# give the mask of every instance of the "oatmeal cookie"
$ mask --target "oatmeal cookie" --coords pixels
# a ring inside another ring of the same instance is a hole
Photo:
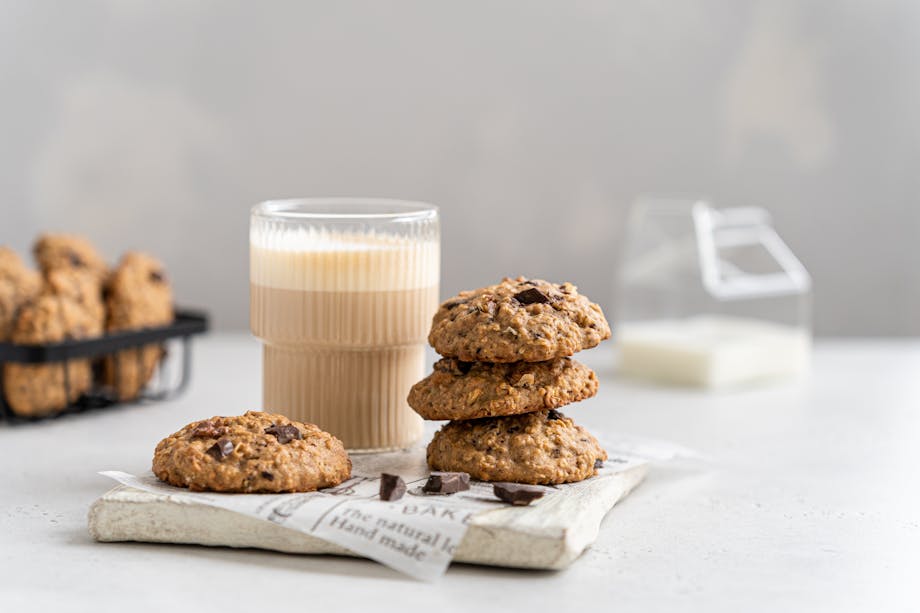
[[[39,293],[41,286],[41,278],[37,272],[30,269],[22,260],[15,251],[6,247],[0,247],[0,342],[9,341],[17,314],[20,308]]]
[[[172,322],[174,315],[172,291],[162,264],[150,256],[139,252],[130,252],[125,254],[106,285],[106,331],[122,331],[167,324]],[[135,398],[151,378],[164,352],[160,345],[149,345],[142,347],[123,351],[112,357],[107,357],[104,363],[103,378],[105,384],[114,388],[118,398],[123,401]]]
[[[544,362],[493,363],[477,362],[464,362],[451,358],[444,358],[435,363],[433,373],[413,386],[408,397],[408,404],[426,420],[463,420],[520,414],[556,408],[594,396],[599,385],[595,372],[570,358],[559,358]]]
[[[427,450],[427,460],[431,470],[466,472],[476,480],[538,484],[556,484],[580,481],[596,474],[597,466],[607,458],[607,454],[591,434],[557,411],[550,410],[515,416],[464,421],[451,421],[436,433]]]
[[[341,441],[314,425],[290,420],[283,416],[250,410],[242,416],[218,417],[192,423],[164,439],[157,445],[153,460],[153,471],[159,479],[173,485],[197,491],[241,492],[246,493],[303,492],[335,486],[351,477],[351,462]]]
[[[33,247],[33,253],[40,269],[44,272],[63,269],[68,270],[77,269],[89,271],[101,284],[108,275],[108,267],[104,260],[90,241],[81,236],[65,234],[44,234],[39,237]]]
[[[51,414],[62,410],[90,389],[92,382],[92,368],[89,360],[78,359],[65,362],[45,364],[29,364],[7,363],[3,366],[3,388],[7,403],[16,415],[36,417]],[[38,344],[60,342],[71,339],[91,338],[102,333],[101,322],[90,315],[85,308],[70,297],[44,294],[20,309],[11,337],[12,342],[20,344]]]
[[[578,293],[576,287],[570,283],[556,284],[519,277],[515,279],[505,278],[500,284],[461,293],[443,303],[434,317],[428,340],[440,355],[466,361],[503,362],[535,362],[570,356],[580,350],[591,348],[610,337],[611,331],[600,307]]]
[[[98,322],[100,331],[104,326],[105,320],[105,309],[102,297],[102,287],[95,275],[89,271],[81,269],[62,269],[51,269],[44,274],[42,293],[70,298],[86,311],[87,315]]]

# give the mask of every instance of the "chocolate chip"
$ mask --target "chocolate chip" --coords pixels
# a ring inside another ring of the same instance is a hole
[[[600,459],[596,459],[594,463],[594,469],[596,470],[600,469],[604,467],[604,461]]]
[[[514,506],[528,506],[532,501],[544,497],[544,492],[542,489],[527,485],[512,483],[495,483],[493,486],[493,493],[497,498]]]
[[[469,373],[473,365],[473,362],[468,362],[457,360],[456,362],[457,370],[461,373],[459,374],[465,375]]]
[[[233,441],[227,438],[221,438],[206,451],[210,456],[219,461],[232,453],[235,447]]]
[[[303,438],[301,433],[297,427],[292,425],[280,425],[274,424],[264,430],[265,433],[275,436],[280,444],[284,444],[288,443],[292,440],[300,440]]]
[[[449,311],[463,304],[465,304],[468,302],[465,300],[456,300],[450,301],[444,303],[441,307]]]
[[[550,302],[550,298],[536,288],[534,287],[515,294],[513,297],[516,301],[523,305],[538,304],[544,304]]]
[[[446,494],[450,494],[470,489],[469,481],[470,477],[468,473],[462,472],[437,472],[432,472],[422,489],[425,493]]]
[[[379,492],[380,499],[386,501],[396,501],[403,497],[406,491],[406,485],[403,479],[397,475],[382,473]]]
[[[76,267],[81,267],[85,266],[85,264],[80,256],[73,252],[68,252],[68,259],[71,266]]]
[[[559,420],[564,418],[563,414],[553,409],[548,411],[547,416],[547,420]]]
[[[265,471],[261,471],[261,476],[265,479],[269,481],[273,481],[274,477],[272,473]]]
[[[190,434],[190,438],[217,438],[227,433],[227,428],[216,424],[210,421],[206,421],[197,425]]]
[[[153,283],[163,283],[165,280],[165,275],[163,272],[154,270],[149,273],[149,280]]]

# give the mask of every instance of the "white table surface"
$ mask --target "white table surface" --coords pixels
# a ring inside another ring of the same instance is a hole
[[[259,407],[259,351],[256,341],[242,335],[213,335],[196,342],[193,384],[185,395],[172,403],[129,407],[29,425],[0,426],[0,611],[137,610],[419,610],[443,612],[456,610],[653,611],[661,610],[762,611],[918,610],[920,594],[920,341],[847,341],[818,343],[811,378],[756,390],[715,394],[649,387],[614,378],[612,350],[598,349],[581,355],[602,377],[599,396],[565,411],[592,430],[634,434],[682,443],[714,458],[708,467],[655,466],[645,483],[606,517],[598,542],[566,572],[534,572],[456,565],[436,585],[416,582],[370,561],[185,546],[95,543],[86,531],[86,511],[93,500],[113,485],[98,470],[146,471],[156,442],[191,420]]]

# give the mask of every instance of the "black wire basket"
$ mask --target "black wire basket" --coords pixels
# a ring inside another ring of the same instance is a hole
[[[173,322],[167,325],[128,331],[113,332],[94,338],[33,345],[23,345],[5,342],[0,344],[0,375],[7,364],[47,365],[62,369],[63,399],[72,399],[69,362],[76,359],[92,361],[96,371],[104,357],[118,355],[110,362],[117,368],[113,378],[118,379],[117,366],[133,354],[141,367],[144,349],[153,346],[163,346],[163,356],[156,365],[154,375],[133,398],[125,399],[109,386],[103,385],[97,375],[89,389],[64,406],[38,416],[20,415],[8,404],[6,391],[3,387],[6,376],[0,376],[0,419],[13,423],[28,422],[127,403],[168,400],[179,395],[187,387],[191,374],[191,337],[208,331],[208,319],[205,313],[187,310],[177,310]],[[177,364],[177,374],[172,374]]]

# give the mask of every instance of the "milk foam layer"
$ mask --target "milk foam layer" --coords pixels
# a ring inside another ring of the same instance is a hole
[[[385,235],[336,233],[321,229],[294,228],[281,231],[253,229],[251,233],[250,282],[261,286],[285,289],[320,291],[389,291],[437,286],[439,278],[439,243],[435,240],[416,240]]]

